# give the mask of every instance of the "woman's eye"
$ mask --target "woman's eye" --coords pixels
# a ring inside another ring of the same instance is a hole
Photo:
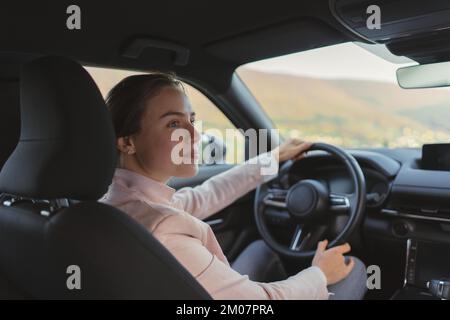
[[[178,127],[179,123],[179,121],[174,121],[170,122],[168,126],[172,128],[174,128]]]
[[[168,127],[171,128],[176,128],[180,126],[180,121],[176,120],[169,122]],[[195,123],[195,119],[191,119],[190,121],[192,125],[193,124]]]

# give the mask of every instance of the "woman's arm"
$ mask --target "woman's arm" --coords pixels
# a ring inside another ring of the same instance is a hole
[[[190,221],[183,221],[182,215],[174,215],[165,220],[162,229],[171,231],[167,233],[156,232],[155,236],[197,280],[209,293],[215,299],[236,299],[240,300],[271,299],[328,299],[327,278],[318,266],[310,267],[284,280],[266,283],[251,281],[247,275],[242,275],[231,268],[229,264],[220,259],[206,248],[199,239],[185,233],[185,229]],[[181,232],[176,228],[183,228]]]
[[[278,159],[274,152],[269,152],[249,160],[209,179],[200,185],[195,187],[186,187],[181,189],[174,194],[172,199],[173,205],[187,212],[200,219],[204,219],[226,207],[236,200],[255,188],[263,182],[266,182],[275,177],[278,170]]]
[[[209,179],[199,186],[192,188],[189,187],[181,189],[173,195],[173,205],[187,212],[200,219],[204,219],[226,207],[236,200],[255,188],[260,184],[268,181],[275,177],[278,171],[278,163],[290,159],[297,160],[303,157],[306,150],[310,148],[311,143],[296,139],[288,139],[272,151],[258,156],[247,161],[242,164]]]

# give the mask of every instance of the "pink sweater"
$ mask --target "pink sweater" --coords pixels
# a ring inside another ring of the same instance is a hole
[[[242,275],[231,268],[210,226],[202,220],[219,211],[272,177],[261,175],[261,164],[246,162],[211,178],[199,186],[183,188],[177,191],[170,187],[147,177],[125,169],[116,169],[112,184],[100,201],[118,208],[128,214],[146,227],[200,283],[214,299],[328,299],[325,274],[317,267],[310,267],[282,281],[267,283],[251,281],[247,275]]]

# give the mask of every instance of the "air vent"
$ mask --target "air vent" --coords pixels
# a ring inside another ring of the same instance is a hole
[[[401,217],[415,219],[435,221],[446,222],[450,222],[450,210],[443,208],[436,208],[428,207],[424,208],[408,206],[398,206],[400,207],[395,207],[384,209],[383,208],[382,213],[397,217]]]

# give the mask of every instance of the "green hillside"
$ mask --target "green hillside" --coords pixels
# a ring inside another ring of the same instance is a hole
[[[427,142],[450,141],[450,125],[446,124],[450,111],[450,90],[444,89],[405,90],[394,84],[354,80],[326,80],[282,74],[265,73],[248,69],[240,69],[239,74],[257,99],[284,134],[296,136],[315,141],[319,140],[350,147],[368,146],[415,147]]]

